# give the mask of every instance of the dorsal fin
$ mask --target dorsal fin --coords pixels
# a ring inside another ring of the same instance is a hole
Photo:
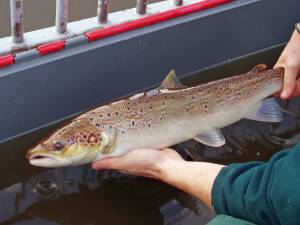
[[[174,70],[171,70],[170,72],[165,78],[161,84],[159,88],[160,89],[169,89],[180,88],[185,87],[180,81],[176,74]]]
[[[254,67],[254,68],[249,71],[249,73],[256,73],[261,72],[267,70],[267,66],[268,67],[266,64],[259,64]]]

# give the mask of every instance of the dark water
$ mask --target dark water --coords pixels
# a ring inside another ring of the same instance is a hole
[[[0,224],[6,224],[25,225],[29,224],[58,225],[108,225],[112,224],[133,225],[177,225],[184,224],[199,225],[206,224],[215,214],[194,198],[174,188],[157,181],[149,179],[123,175],[113,171],[93,171],[89,165],[78,167],[54,169],[42,169],[30,166],[25,158],[25,150],[50,131],[54,126],[50,126],[0,144]],[[225,164],[233,162],[243,162],[255,160],[266,161],[276,152],[284,148],[294,145],[300,138],[300,115],[299,111],[300,97],[289,101],[279,102],[286,113],[284,121],[278,124],[273,124],[244,120],[223,129],[224,135],[227,141],[226,145],[220,148],[207,147],[194,141],[189,141],[175,146],[179,153],[188,160],[193,160],[215,162]],[[248,57],[241,61],[234,62],[184,78],[185,83],[200,83],[199,77],[205,77],[205,79],[214,79],[225,74],[232,74],[247,70],[258,62],[264,62],[273,63],[281,49]]]

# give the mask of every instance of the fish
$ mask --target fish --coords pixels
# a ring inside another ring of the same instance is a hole
[[[283,120],[283,114],[275,98],[270,96],[282,89],[284,71],[280,68],[268,70],[266,65],[260,63],[247,73],[190,87],[183,85],[178,78],[174,70],[169,73],[158,88],[136,94],[129,97],[106,104],[86,112],[76,117],[62,127],[58,129],[42,140],[36,145],[28,150],[26,156],[30,164],[41,167],[58,167],[82,165],[109,157],[118,157],[134,149],[148,148],[155,149],[161,149],[192,139],[209,146],[218,147],[224,145],[226,141],[220,129],[236,122],[244,118],[264,122],[279,122]]]

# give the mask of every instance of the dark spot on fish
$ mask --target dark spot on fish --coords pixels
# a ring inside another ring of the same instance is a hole
[[[192,96],[193,101],[195,98],[195,96]]]
[[[96,127],[100,127],[100,124],[96,123]]]
[[[140,109],[140,112],[143,113],[143,109]]]
[[[103,117],[102,113],[101,115],[100,113],[99,117]]]
[[[109,113],[106,114],[108,115],[106,116],[111,117],[111,114]]]
[[[165,102],[164,102],[161,104],[165,105]]]
[[[109,125],[109,129],[112,129],[113,128],[112,125]]]
[[[161,118],[160,116],[160,120],[163,120],[162,116]]]
[[[151,109],[154,107],[152,106],[148,107]]]
[[[128,110],[130,110],[130,107],[127,107]]]
[[[207,104],[204,105],[205,109],[209,108],[208,107]]]
[[[133,127],[135,125],[135,121],[132,121],[131,125],[132,123]]]
[[[120,132],[123,134],[125,134],[125,131],[123,130]]]
[[[151,127],[151,124],[148,124],[148,127]]]
[[[94,121],[93,120],[92,116],[90,119],[89,117],[90,121]]]
[[[120,113],[116,112],[114,113],[117,115]]]

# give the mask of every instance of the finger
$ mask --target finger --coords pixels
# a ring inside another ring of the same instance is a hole
[[[273,67],[273,69],[279,68],[283,68],[284,70],[284,66],[282,62],[281,58],[281,56]],[[273,96],[280,97],[281,91],[279,91],[273,94],[275,95]]]
[[[286,67],[285,70],[284,81],[283,86],[280,97],[283,99],[287,99],[291,97],[295,89],[296,84],[297,70],[294,70],[296,69],[290,67]]]
[[[281,68],[279,67],[284,68],[284,64],[281,62],[284,60],[281,60],[281,57],[283,57],[282,54],[276,63],[273,67],[273,69],[279,68]]]
[[[300,96],[300,78],[298,78],[296,82],[296,86],[294,90],[292,97],[293,95],[293,97]]]

